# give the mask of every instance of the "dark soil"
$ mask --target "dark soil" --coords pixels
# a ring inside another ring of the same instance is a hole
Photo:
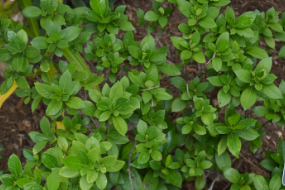
[[[0,154],[5,158],[0,161],[0,170],[7,168],[7,160],[11,154],[15,154],[21,158],[21,162],[25,160],[22,154],[22,149],[31,149],[34,145],[27,134],[31,131],[39,130],[39,122],[44,115],[44,105],[40,104],[36,111],[32,113],[30,104],[27,105],[23,104],[23,99],[19,98],[15,95],[12,95],[4,104],[0,110],[0,145],[2,145],[4,149]],[[276,151],[279,138],[284,139],[284,126],[280,126],[268,123],[262,127],[266,131],[266,136],[262,137],[263,142],[263,146],[256,154],[250,153],[249,144],[245,143],[240,154],[240,159],[233,158],[232,161],[233,167],[237,169],[242,173],[248,172],[260,174],[269,177],[270,173],[261,167],[258,163],[264,158],[264,150]],[[176,54],[176,49],[171,45],[170,36],[181,36],[181,34],[178,30],[178,25],[186,21],[185,17],[176,9],[171,17],[167,28],[162,35],[153,32],[154,39],[155,37],[157,41],[157,47],[164,46],[169,46],[168,63],[175,64],[179,64],[181,60],[179,58]],[[261,11],[265,11],[274,6],[276,10],[285,11],[285,0],[232,0],[231,6],[236,12],[239,15],[247,11],[253,11],[257,9]],[[142,8],[144,11],[151,10],[151,4],[152,0],[122,0],[117,2],[117,5],[127,5],[127,13],[134,24],[137,20],[136,12],[137,8]],[[278,42],[277,43],[276,50],[271,51],[270,55],[273,57],[274,65],[271,72],[278,77],[275,84],[279,85],[281,79],[285,80],[284,59],[277,59],[278,52],[283,44]],[[205,65],[193,63],[188,65],[185,69],[185,77],[189,80],[201,74]],[[162,75],[161,85],[171,90],[174,96],[178,96],[179,91],[172,86],[168,76]],[[134,30],[136,40],[140,40],[147,34],[147,30],[137,25],[135,32]],[[215,190],[229,189],[229,183],[225,180],[222,179],[215,184]],[[184,182],[183,189],[195,190],[195,187],[193,182]],[[258,120],[265,124],[266,120],[263,118],[258,118]],[[172,114],[173,119],[177,118],[177,114]],[[253,113],[249,111],[249,115],[256,117]],[[0,77],[0,85],[4,79]],[[208,176],[215,178],[215,174]],[[208,186],[208,188],[212,182],[210,180]],[[215,94],[211,96],[217,96]]]

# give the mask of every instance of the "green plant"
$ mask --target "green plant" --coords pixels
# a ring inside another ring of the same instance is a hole
[[[16,24],[7,19],[0,19],[0,60],[6,63],[7,69],[4,73],[6,79],[1,86],[0,107],[13,91],[27,103],[32,102],[31,107],[34,112],[40,102],[47,106],[45,112],[47,117],[43,117],[40,122],[41,132],[33,131],[28,134],[35,144],[32,150],[25,149],[23,152],[26,162],[23,168],[17,155],[11,155],[8,161],[9,174],[2,174],[0,189],[49,190],[86,189],[163,189],[174,190],[182,188],[182,181],[195,181],[195,189],[206,189],[207,176],[211,173],[218,174],[209,187],[213,189],[215,183],[222,175],[232,184],[231,189],[255,190],[264,189],[277,190],[285,188],[281,183],[281,178],[284,161],[284,141],[280,140],[277,153],[267,151],[261,165],[272,173],[271,179],[252,173],[241,173],[232,167],[230,154],[237,158],[245,142],[249,142],[251,151],[255,154],[262,145],[261,137],[265,135],[261,122],[247,115],[251,110],[259,116],[264,117],[270,122],[284,124],[284,104],[285,84],[283,80],[277,88],[276,77],[271,72],[272,58],[267,55],[275,46],[275,38],[285,43],[285,16],[278,18],[279,12],[271,8],[265,13],[256,10],[244,13],[237,18],[233,9],[227,6],[224,13],[219,10],[229,4],[230,0],[167,0],[173,5],[169,7],[162,6],[165,0],[157,0],[152,3],[153,10],[145,12],[141,9],[137,10],[138,24],[147,28],[148,34],[140,42],[135,40],[133,32],[134,26],[125,13],[126,6],[118,6],[112,11],[107,0],[90,0],[90,9],[83,3],[72,9],[61,1],[51,0],[41,0],[38,7],[24,1],[19,1],[29,25]],[[171,41],[181,59],[181,63],[172,64],[167,62],[168,46],[158,47],[151,33],[157,29],[162,35],[176,7],[187,19],[187,23],[181,23],[178,27],[182,37],[171,36]],[[192,62],[205,63],[202,75],[191,80],[186,77],[184,71],[186,66]],[[160,82],[165,75],[170,76],[171,84],[180,91],[178,98],[171,91]],[[254,106],[257,101],[263,101],[265,106]],[[265,40],[266,47],[259,47],[260,40]],[[120,30],[124,31],[122,39],[117,38]],[[284,57],[284,46],[278,56]],[[218,105],[214,105],[214,97],[218,98]],[[178,116],[174,118],[169,114],[176,112]],[[127,75],[122,78],[121,73],[128,71]],[[91,71],[89,65],[95,66]],[[40,24],[41,34],[38,29]]]

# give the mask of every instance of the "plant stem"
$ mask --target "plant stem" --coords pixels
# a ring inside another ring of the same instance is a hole
[[[26,18],[27,21],[33,32],[35,36],[40,36],[40,32],[38,23],[37,19],[33,18]],[[29,6],[33,6],[32,1],[30,0],[17,0],[17,1],[19,4],[22,10],[23,10],[27,7]]]
[[[69,62],[73,62],[77,64],[77,69],[78,71],[82,71],[84,70],[88,72],[90,74],[92,73],[90,69],[86,63],[78,52],[75,54],[72,53],[70,49],[71,48],[67,48],[63,50],[63,55],[67,58]],[[94,89],[100,92],[101,92],[100,87],[99,89],[98,85],[94,85]]]
[[[84,70],[88,72],[89,74],[92,73],[90,69],[81,56],[78,52],[75,54],[72,53],[70,49],[71,48],[67,48],[63,50],[63,55],[71,62],[75,62],[77,65],[77,69],[78,71],[82,71]]]

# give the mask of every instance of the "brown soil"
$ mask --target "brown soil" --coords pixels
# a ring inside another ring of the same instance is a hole
[[[0,126],[1,130],[0,135],[0,145],[2,145],[4,149],[0,154],[5,158],[0,161],[0,170],[7,168],[7,160],[11,154],[15,154],[21,158],[21,162],[25,160],[22,155],[22,149],[31,149],[34,145],[28,135],[29,131],[39,130],[39,122],[44,115],[44,105],[40,104],[36,111],[32,113],[30,104],[26,105],[23,104],[23,99],[19,98],[15,95],[12,95],[4,104],[0,110]],[[284,139],[284,126],[279,126],[272,124],[263,125],[263,129],[267,132],[265,137],[262,138],[263,142],[263,146],[256,154],[250,153],[249,144],[245,143],[240,154],[240,159],[232,158],[233,167],[237,169],[242,173],[248,172],[260,174],[266,176],[270,176],[269,172],[262,168],[258,163],[264,158],[264,150],[276,151],[279,138]],[[181,23],[186,21],[185,17],[176,9],[171,17],[167,28],[162,35],[157,33],[153,33],[154,38],[158,40],[157,46],[169,46],[168,63],[175,64],[181,63],[178,55],[177,57],[175,48],[171,45],[170,36],[181,36],[181,34],[176,27]],[[238,15],[244,12],[256,10],[265,11],[274,6],[276,10],[285,11],[285,1],[281,0],[232,0],[231,7],[235,10]],[[151,10],[151,4],[152,0],[122,0],[116,3],[119,5],[122,4],[127,5],[127,11],[126,11],[133,23],[137,22],[136,9],[141,7],[144,11]],[[277,59],[278,52],[282,46],[282,43],[277,43],[277,48],[270,53],[274,61],[274,65],[271,72],[278,77],[276,84],[279,85],[281,79],[285,80],[284,59]],[[188,65],[186,69],[185,76],[188,80],[200,75],[204,68],[202,64],[197,64],[193,63]],[[175,96],[178,96],[179,92],[170,83],[169,77],[164,75],[161,81],[161,85],[170,89]],[[146,30],[138,25],[134,31],[136,40],[140,40],[147,34]],[[229,189],[229,183],[225,180],[220,180],[215,185],[215,189]],[[195,187],[193,182],[184,182],[183,189],[194,190]],[[267,120],[258,118],[258,120],[265,124]],[[0,85],[4,79],[0,76]],[[172,117],[176,118],[177,114],[173,114]],[[250,115],[255,116],[250,111]],[[209,182],[208,187],[212,184]],[[170,4],[165,3],[166,6]],[[212,176],[215,177],[216,173]]]

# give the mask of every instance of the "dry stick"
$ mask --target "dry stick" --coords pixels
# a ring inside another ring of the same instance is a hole
[[[220,180],[220,173],[218,173],[217,177],[212,181],[211,185],[208,190],[213,190],[213,189],[215,182]]]
[[[189,92],[189,88],[188,83],[186,84],[187,90],[187,95],[188,95],[190,99],[192,99]]]
[[[156,87],[151,87],[147,89],[143,89],[140,91],[147,91],[161,87],[159,86],[154,86]]]
[[[244,160],[250,164],[263,173],[264,173],[270,176],[269,174],[261,169],[249,160],[244,156],[241,154],[240,154],[242,158],[243,156]]]
[[[129,155],[128,165],[129,177],[131,188],[133,190],[134,190],[132,179],[132,175],[133,176],[135,180],[138,187],[142,187],[148,190],[150,190],[147,187],[147,185],[152,184],[152,182],[147,182],[147,183],[143,185],[139,185],[138,179],[137,179],[135,175],[131,170],[131,158],[133,151],[133,150],[136,145],[137,140],[135,140],[130,152]]]
[[[215,57],[216,55],[216,51],[213,55],[213,57],[206,63],[206,67]]]
[[[225,187],[223,190],[225,190],[231,185],[230,181]]]

